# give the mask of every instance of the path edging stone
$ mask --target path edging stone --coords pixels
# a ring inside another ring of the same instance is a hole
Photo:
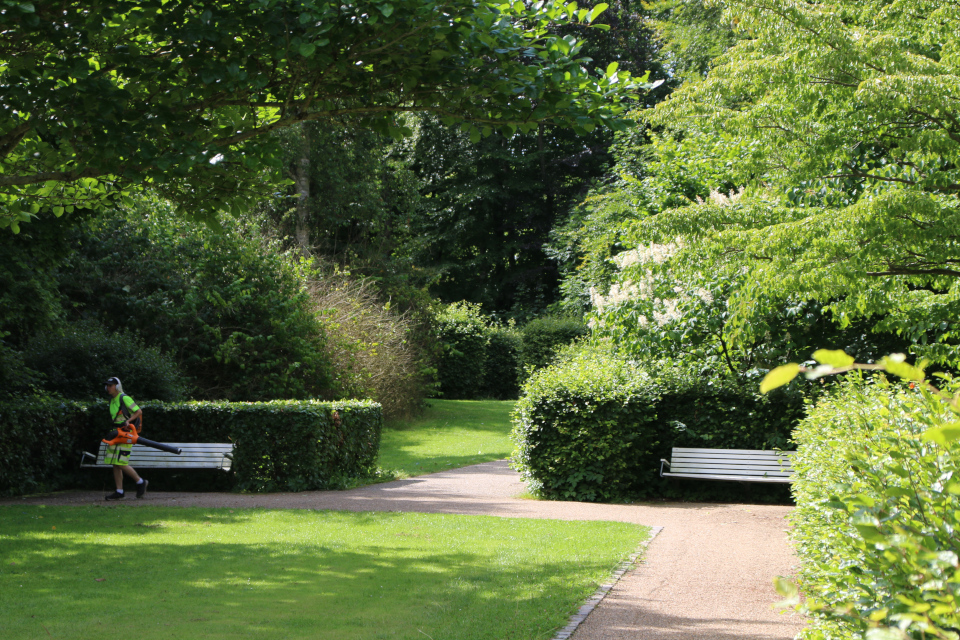
[[[646,550],[649,545],[664,528],[659,526],[651,528],[649,537],[639,545],[636,551],[620,564],[612,574],[610,580],[600,585],[593,595],[589,597],[576,613],[572,615],[567,625],[554,636],[552,640],[568,640],[586,618],[602,601],[627,571],[631,570],[637,565],[637,561]]]

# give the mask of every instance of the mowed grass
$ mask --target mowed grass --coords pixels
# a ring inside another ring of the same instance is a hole
[[[113,507],[0,507],[0,635],[6,640],[49,638],[182,638],[478,640],[548,639],[627,555],[648,536],[648,528],[621,523],[507,519],[493,517],[421,514],[141,507],[120,505]]]
[[[383,429],[378,465],[387,477],[407,477],[508,458],[514,449],[509,437],[511,429],[510,416],[515,403],[507,401],[430,400],[430,406],[423,415],[412,421],[388,425]]]

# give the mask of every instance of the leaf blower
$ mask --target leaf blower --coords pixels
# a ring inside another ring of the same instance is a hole
[[[108,445],[125,444],[138,444],[174,454],[181,455],[182,449],[175,447],[162,443],[153,441],[139,436],[134,429],[127,430],[119,428],[110,432],[102,441]]]

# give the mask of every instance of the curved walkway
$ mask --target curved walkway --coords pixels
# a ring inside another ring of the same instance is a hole
[[[793,614],[780,614],[771,605],[779,599],[772,586],[773,576],[792,574],[795,558],[786,538],[786,519],[790,506],[691,503],[665,503],[626,505],[541,501],[516,498],[526,488],[504,460],[351,490],[270,494],[149,492],[144,500],[125,500],[125,504],[162,506],[249,507],[323,509],[361,511],[403,511],[571,520],[613,520],[663,528],[646,549],[642,562],[623,576],[569,638],[573,640],[790,640],[803,627],[803,619]],[[0,504],[103,504],[103,493],[84,491],[17,499],[0,499]]]

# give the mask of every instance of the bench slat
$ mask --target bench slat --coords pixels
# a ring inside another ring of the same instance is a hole
[[[229,471],[232,465],[231,455],[233,448],[232,443],[166,443],[183,450],[180,455],[141,446],[134,446],[129,458],[129,466],[148,468],[220,469]],[[94,463],[85,462],[89,458],[94,458],[92,454],[85,454],[81,461],[81,468],[110,468],[103,461],[108,444],[101,443]]]
[[[792,477],[756,476],[724,475],[702,474],[680,474],[664,472],[661,476],[668,477],[677,477],[698,479],[730,481],[753,482],[764,482],[787,483],[792,482]]]
[[[733,460],[722,460],[718,461],[703,459],[695,460],[671,461],[671,468],[684,467],[707,467],[730,468],[747,468],[770,469],[793,469],[789,463],[779,463],[775,461],[760,463],[755,463]]]
[[[748,456],[763,455],[790,456],[793,452],[786,452],[770,450],[752,450],[730,449],[689,448],[672,448],[673,455],[685,453],[699,453],[720,455],[733,454],[750,455]]]
[[[661,476],[734,481],[763,482],[792,482],[793,471],[790,461],[790,452],[726,449],[680,448],[672,448],[672,459],[668,464],[670,471],[666,473],[661,466]]]

